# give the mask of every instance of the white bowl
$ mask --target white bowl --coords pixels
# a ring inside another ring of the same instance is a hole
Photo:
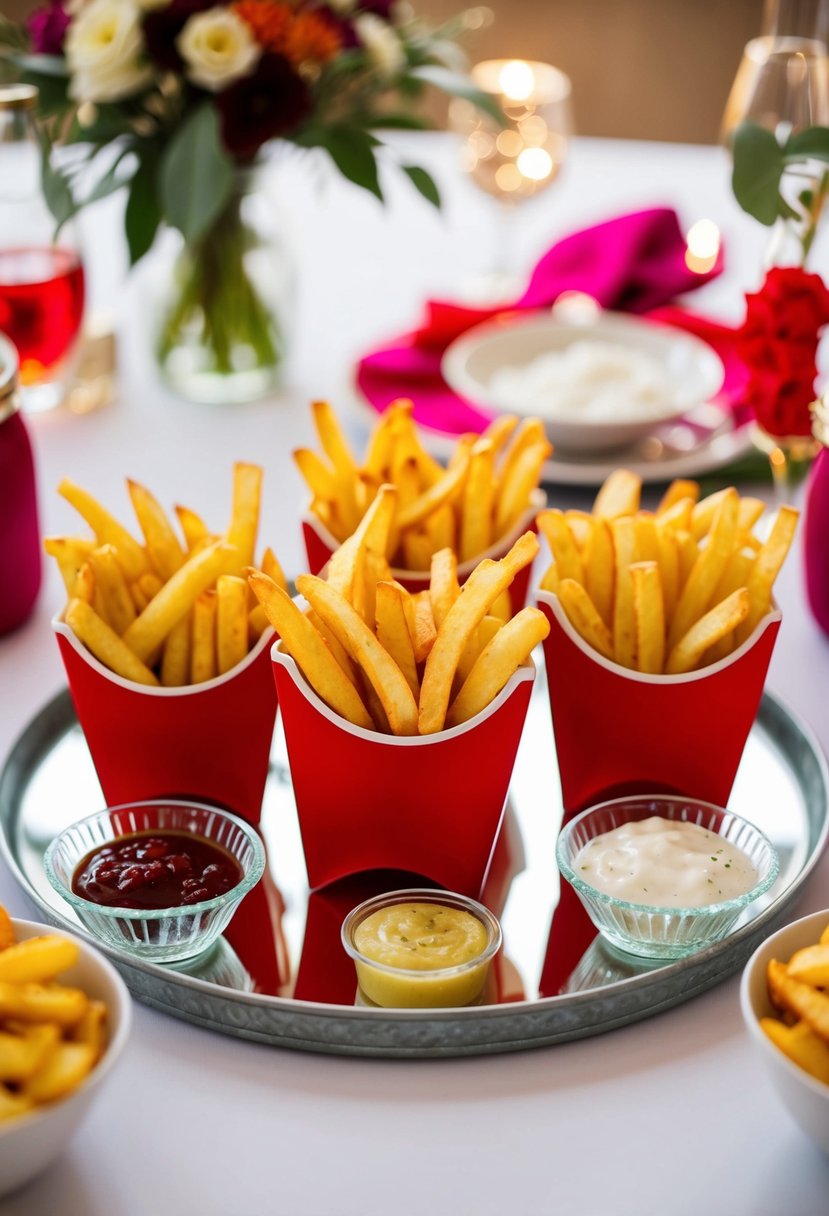
[[[790,1114],[808,1136],[829,1154],[829,1086],[813,1077],[786,1057],[771,1041],[760,1026],[760,1018],[778,1015],[768,995],[766,976],[767,963],[773,958],[786,963],[796,950],[817,942],[829,919],[829,909],[806,917],[786,926],[766,939],[756,950],[747,962],[741,979],[740,1000],[742,1013],[750,1035],[776,1091]]]
[[[443,356],[441,371],[451,389],[474,404],[494,411],[537,416],[543,420],[548,437],[557,448],[566,451],[601,451],[624,447],[654,432],[658,427],[709,401],[720,389],[725,375],[721,359],[707,343],[674,327],[616,313],[599,311],[579,319],[548,312],[503,316],[474,327],[450,345]],[[648,357],[668,383],[665,397],[649,404],[646,414],[642,410],[594,419],[572,409],[560,410],[543,393],[522,398],[493,384],[493,378],[505,368],[525,369],[542,355],[563,352],[577,342],[609,345]]]
[[[77,944],[80,952],[77,963],[58,977],[58,982],[82,988],[89,996],[105,1001],[108,1013],[108,1045],[101,1059],[85,1081],[66,1098],[38,1108],[17,1118],[0,1123],[0,1195],[7,1193],[29,1181],[42,1171],[60,1154],[79,1125],[122,1052],[129,1034],[132,1014],[131,998],[125,985],[112,965],[92,947],[73,935],[51,927],[23,920],[13,920],[17,941],[45,934],[54,934],[68,938]]]

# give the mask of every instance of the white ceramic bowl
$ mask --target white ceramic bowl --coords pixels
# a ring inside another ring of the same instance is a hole
[[[742,1013],[751,1038],[775,1089],[790,1114],[808,1136],[829,1154],[829,1086],[814,1078],[787,1058],[770,1040],[760,1026],[760,1018],[777,1014],[769,998],[766,979],[767,964],[772,958],[786,963],[797,949],[816,943],[829,921],[829,909],[806,917],[786,926],[766,939],[755,951],[746,964],[741,980],[740,997]]]
[[[492,410],[541,417],[550,440],[559,450],[577,452],[612,450],[626,446],[653,433],[661,425],[687,413],[710,400],[722,386],[724,371],[721,359],[707,343],[676,328],[618,313],[602,312],[571,320],[548,312],[506,316],[478,325],[453,342],[444,354],[441,367],[444,378],[457,393],[473,403]],[[555,406],[542,395],[522,400],[493,386],[493,378],[505,368],[522,369],[547,353],[562,352],[578,341],[607,344],[645,355],[658,365],[669,385],[663,406],[649,408],[647,415],[592,418],[572,412],[555,412]]]
[[[80,951],[77,963],[58,977],[59,982],[82,988],[88,995],[105,1001],[108,1012],[108,1043],[105,1053],[83,1084],[66,1098],[0,1124],[0,1194],[6,1194],[34,1178],[60,1154],[79,1125],[122,1053],[129,1035],[132,1013],[131,998],[125,985],[112,965],[92,947],[73,935],[51,927],[23,920],[13,920],[17,940],[53,933],[75,941]]]

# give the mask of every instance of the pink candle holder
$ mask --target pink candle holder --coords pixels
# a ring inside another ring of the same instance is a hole
[[[42,570],[35,470],[31,442],[19,406],[17,387],[17,354],[13,345],[0,334],[0,521],[0,636],[13,630],[27,619],[35,604],[41,584]]]

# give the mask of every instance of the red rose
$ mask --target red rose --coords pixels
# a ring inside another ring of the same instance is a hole
[[[829,323],[829,292],[819,275],[807,272],[798,267],[776,267],[769,270],[763,289],[763,294],[788,332],[812,335],[823,325]]]
[[[821,329],[829,322],[829,292],[819,275],[809,273],[798,267],[779,267],[770,269],[759,292],[746,294],[746,318],[737,335],[737,351],[747,370],[746,401],[763,429],[777,437],[811,434],[810,406],[815,397],[816,358]]]

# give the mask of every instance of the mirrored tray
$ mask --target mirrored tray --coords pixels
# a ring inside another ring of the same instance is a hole
[[[766,832],[780,851],[781,875],[772,890],[746,913],[727,939],[681,962],[656,962],[613,951],[597,935],[569,885],[560,886],[553,852],[562,810],[543,666],[530,705],[504,822],[482,898],[502,920],[505,941],[480,1004],[465,1009],[388,1011],[360,1003],[352,967],[339,942],[340,923],[351,906],[379,890],[412,885],[411,875],[378,873],[309,894],[282,731],[278,722],[261,823],[270,861],[265,880],[247,897],[220,943],[206,956],[179,966],[145,964],[103,946],[137,999],[160,1010],[218,1032],[283,1047],[341,1054],[394,1057],[456,1056],[526,1049],[596,1034],[650,1016],[699,994],[738,970],[761,939],[778,924],[814,866],[827,840],[829,785],[825,760],[810,732],[773,696],[765,694],[738,773],[730,806]],[[61,693],[40,712],[17,741],[0,776],[0,846],[15,877],[47,921],[83,934],[72,912],[47,884],[41,860],[46,845],[63,826],[103,806],[101,791],[68,694]]]

